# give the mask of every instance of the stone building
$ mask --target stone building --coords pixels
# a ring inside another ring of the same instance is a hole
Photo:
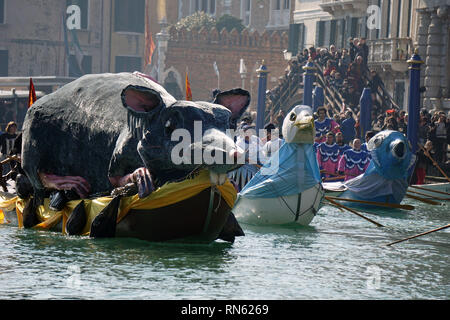
[[[222,0],[168,0],[160,2],[158,9],[161,13],[159,18],[164,20],[161,32],[157,34],[158,55],[157,65],[153,66],[151,75],[166,86],[171,93],[175,95],[184,93],[186,71],[189,78],[194,99],[211,100],[211,91],[219,86],[221,89],[242,86],[251,91],[253,97],[252,108],[256,102],[258,80],[255,72],[264,59],[270,72],[268,80],[268,88],[275,86],[283,75],[287,65],[283,55],[283,50],[287,48],[287,33],[292,12],[292,0],[240,0],[236,1]],[[242,20],[246,29],[240,33],[236,31],[227,32],[220,30],[203,30],[191,33],[185,30],[180,32],[170,31],[168,26],[197,11],[203,11],[216,18],[229,14]],[[246,74],[239,74],[240,61],[242,58],[247,70]],[[216,74],[213,67],[215,61],[219,70],[219,79]]]
[[[424,94],[423,105],[429,109],[438,108],[447,108],[449,95],[448,91],[449,85],[449,15],[448,11],[449,1],[410,0],[296,0],[294,9],[290,35],[294,40],[290,39],[290,50],[295,52],[311,46],[320,47],[329,47],[332,43],[338,47],[348,47],[348,37],[366,37],[369,50],[368,67],[378,71],[388,91],[399,106],[406,109],[408,94],[408,61],[414,48],[418,46],[420,55],[425,62],[422,71],[423,84],[427,90]]]
[[[228,88],[242,85],[251,90],[256,103],[257,83],[256,70],[264,59],[270,72],[267,86],[269,90],[277,83],[287,65],[282,53],[287,46],[286,38],[293,7],[293,0],[126,0],[0,0],[0,90],[27,90],[29,77],[34,77],[36,90],[50,92],[83,74],[108,72],[137,71],[151,72],[153,65],[156,79],[173,90],[174,95],[180,96],[185,90],[184,79],[187,65],[194,98],[210,100],[211,90],[217,87]],[[226,13],[242,19],[246,28],[241,34],[233,32],[223,33],[219,30],[200,35],[188,34],[185,38],[169,33],[169,26],[200,9],[217,18]],[[145,61],[146,31],[146,20],[156,46],[152,66],[147,66]],[[75,30],[65,30],[64,25],[74,21],[74,11],[68,8],[75,4],[80,10]],[[247,74],[239,74],[240,59],[246,64]],[[220,85],[213,67],[215,61],[220,71]]]
[[[64,77],[79,76],[68,61],[73,62],[79,54],[73,45],[74,39],[71,30],[66,31],[69,44],[69,57],[67,57],[63,24],[72,16],[73,12],[67,9],[72,5],[77,5],[80,9],[80,23],[75,33],[82,52],[81,66],[84,73],[116,72],[138,70],[142,68],[145,45],[145,0],[133,0],[127,1],[109,0],[0,0],[0,76],[53,76]],[[158,28],[159,24],[153,23],[152,28]],[[150,17],[154,10],[149,10]]]
[[[419,23],[418,24],[418,31],[415,39],[415,43],[419,50],[419,54],[425,63],[421,73],[422,83],[426,89],[423,95],[423,105],[430,109],[443,109],[450,110],[450,66],[449,62],[450,52],[450,0],[421,0],[417,10]]]

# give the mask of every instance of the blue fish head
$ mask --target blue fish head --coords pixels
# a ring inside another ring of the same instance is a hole
[[[368,143],[367,147],[372,157],[371,165],[372,169],[370,172],[375,171],[387,179],[392,179],[407,178],[408,169],[415,163],[415,155],[412,154],[411,145],[406,136],[398,131],[386,130],[379,133],[372,137]]]

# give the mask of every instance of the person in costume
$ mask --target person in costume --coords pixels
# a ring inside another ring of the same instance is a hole
[[[254,127],[245,124],[242,128],[242,134],[237,138],[236,145],[242,149],[245,153],[245,159],[246,163],[257,164],[261,164],[259,152],[262,147],[260,140],[256,135]]]
[[[342,132],[338,132],[337,134],[336,132],[336,143],[338,146],[340,150],[340,156],[342,156],[345,151],[352,148],[348,145],[349,144],[344,143],[344,140]]]
[[[279,149],[283,143],[283,140],[278,137],[278,133],[276,127],[273,123],[270,123],[263,128],[266,130],[266,137],[262,139],[261,140],[261,145],[263,145],[262,150],[262,152],[264,156],[264,162],[268,160],[272,155],[274,153],[279,150]]]
[[[326,137],[327,133],[330,132],[337,133],[339,130],[339,125],[332,119],[327,117],[327,112],[325,107],[319,107],[317,110],[318,120],[317,118],[314,122],[316,132],[315,139],[316,142],[319,143],[325,142],[327,138]]]
[[[348,110],[345,114],[345,118],[342,122],[340,126],[340,129],[343,135],[343,142],[347,144],[354,139],[356,134],[355,129],[356,122],[354,118],[353,119],[353,115],[352,111]]]
[[[340,156],[339,154],[340,150],[338,146],[334,141],[334,136],[335,136],[333,132],[328,132],[326,136],[326,142],[320,143],[317,149],[317,156],[318,162],[323,178],[327,178],[336,177],[337,173],[338,164]]]
[[[338,171],[340,175],[345,175],[345,181],[349,180],[365,172],[370,163],[369,153],[361,150],[361,143],[360,139],[353,139],[353,148],[345,151],[340,158],[338,166]]]
[[[369,156],[370,159],[371,157],[371,155],[369,151],[368,150],[367,145],[369,141],[375,134],[375,132],[373,131],[367,131],[365,137],[365,141],[361,146],[361,150],[367,152]]]

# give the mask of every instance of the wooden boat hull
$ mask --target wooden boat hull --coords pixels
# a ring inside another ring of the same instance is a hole
[[[143,210],[133,209],[117,224],[116,233],[116,237],[127,237],[136,238],[149,241],[172,241],[209,243],[217,239],[227,220],[231,209],[218,193],[214,193],[213,209],[208,218],[208,212],[211,190],[209,187],[197,195],[186,200],[168,206],[150,210]]]
[[[324,192],[320,184],[318,184],[306,190],[299,194],[274,198],[259,198],[251,199],[240,197],[239,196],[232,211],[235,215],[237,220],[244,223],[259,225],[274,225],[295,224],[305,226],[309,225],[320,208]]]
[[[115,237],[135,238],[148,241],[159,242],[165,241],[205,243],[209,243],[217,239],[225,224],[231,211],[231,207],[224,200],[219,193],[214,192],[214,198],[211,212],[208,211],[211,193],[211,188],[208,188],[196,195],[187,199],[168,206],[158,208],[149,210],[131,209],[123,219],[117,224]],[[14,226],[18,226],[18,221],[16,211],[3,211],[8,225]],[[62,232],[62,220],[47,230],[51,231]]]

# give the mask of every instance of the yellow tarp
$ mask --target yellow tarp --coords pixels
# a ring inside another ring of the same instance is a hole
[[[193,178],[185,180],[181,182],[169,183],[163,186],[144,199],[139,199],[138,195],[122,198],[119,209],[117,222],[121,221],[131,209],[135,209],[150,210],[174,204],[192,197],[198,194],[211,186],[211,184],[208,171],[203,171]],[[49,229],[58,223],[63,219],[63,234],[65,224],[72,211],[82,200],[69,201],[61,212],[56,212],[49,209],[49,199],[45,199],[43,205],[38,208],[38,216],[42,223],[34,227],[40,229]],[[110,197],[102,197],[91,200],[84,200],[85,209],[87,214],[87,222],[82,234],[89,234],[91,224],[94,219],[109,203],[113,199]],[[22,218],[22,213],[25,206],[25,200],[16,197],[8,199],[4,196],[0,194],[0,209],[11,211],[15,208],[17,213],[19,227],[23,227]],[[232,208],[236,199],[237,194],[233,185],[227,180],[225,184],[216,187],[228,205]],[[198,204],[204,206],[208,206],[208,203]],[[2,217],[2,212],[0,215],[0,222]]]

